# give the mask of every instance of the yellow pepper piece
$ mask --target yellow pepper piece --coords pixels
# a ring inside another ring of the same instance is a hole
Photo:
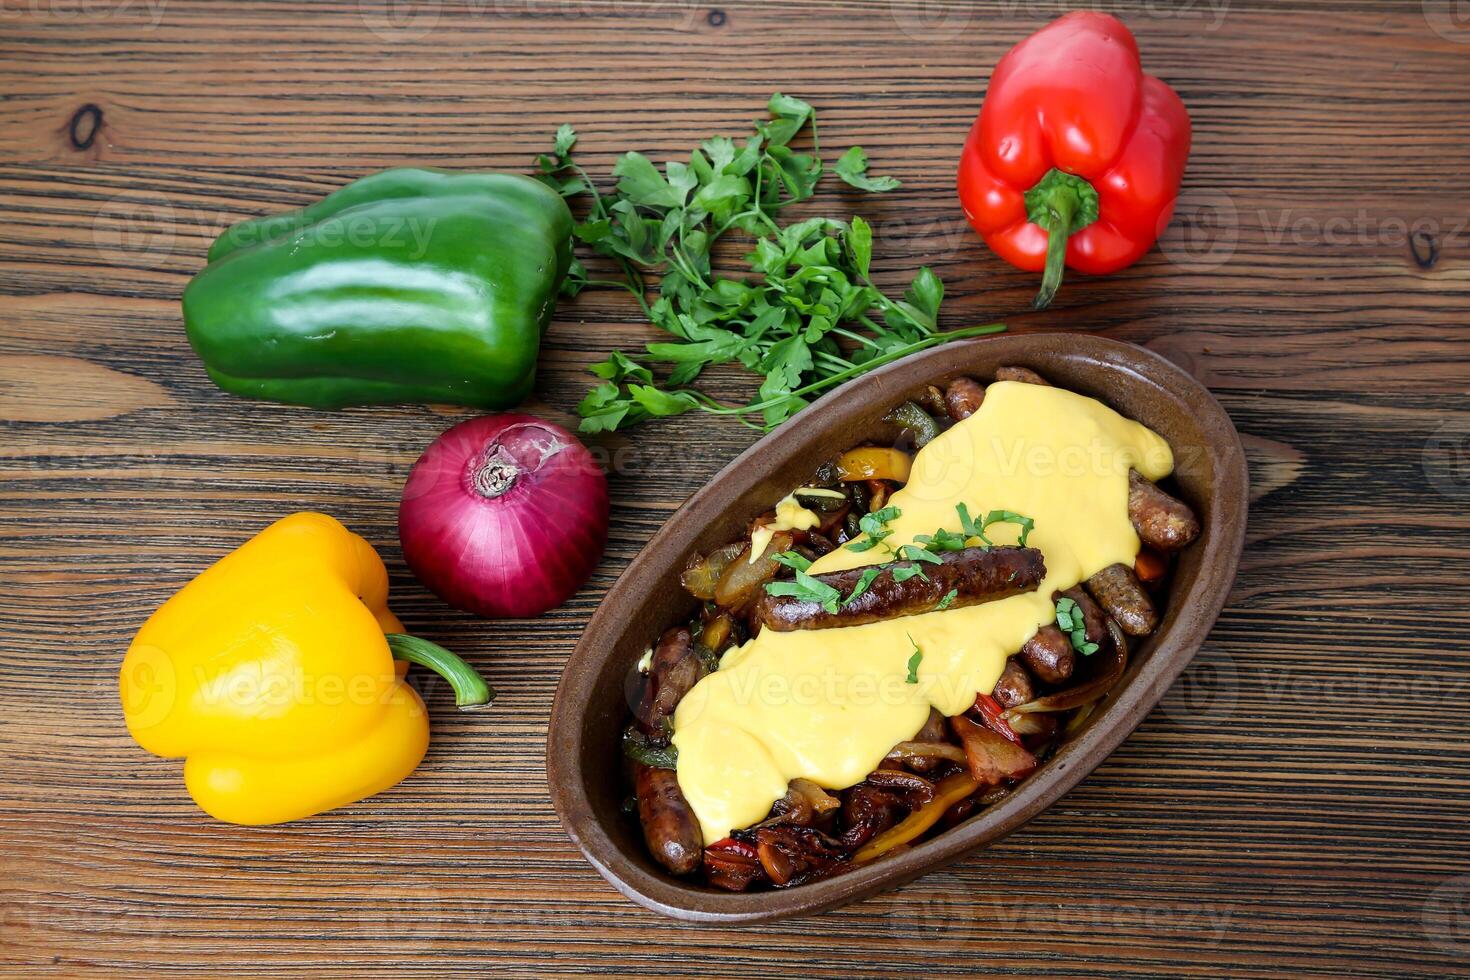
[[[372,546],[327,515],[300,512],[280,520],[207,569],[160,607],[140,629],[121,664],[120,693],[129,732],[143,748],[161,757],[185,757],[184,780],[193,800],[214,818],[251,826],[294,820],[350,803],[394,786],[418,765],[430,743],[427,714],[419,695],[402,680],[408,664],[393,658],[401,643],[434,650],[477,681],[485,704],[493,695],[463,661],[425,641],[399,636],[402,626],[387,607],[388,574]],[[447,673],[459,695],[462,681],[428,657],[399,654]]]

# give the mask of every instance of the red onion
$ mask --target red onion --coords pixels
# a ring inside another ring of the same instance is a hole
[[[406,562],[421,582],[451,605],[485,617],[530,617],[565,602],[588,579],[606,545],[609,505],[605,476],[583,444],[560,426],[523,414],[495,414],[464,421],[442,434],[419,458],[405,483],[399,515],[400,538]]]

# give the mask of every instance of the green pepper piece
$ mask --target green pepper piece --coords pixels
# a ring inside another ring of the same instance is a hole
[[[183,303],[186,334],[216,385],[234,394],[326,409],[355,405],[408,402],[457,404],[489,409],[513,406],[531,391],[540,342],[571,261],[572,216],[558,193],[522,175],[397,168],[365,177],[300,210],[244,221],[225,231],[209,250],[209,263],[185,288]]]

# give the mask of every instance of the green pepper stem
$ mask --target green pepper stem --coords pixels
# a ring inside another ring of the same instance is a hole
[[[474,668],[456,654],[430,641],[406,634],[390,633],[385,636],[394,658],[429,668],[448,681],[455,694],[457,708],[461,710],[475,710],[489,707],[497,694]]]
[[[1065,190],[1049,195],[1048,208],[1049,221],[1048,232],[1049,238],[1042,284],[1032,306],[1038,310],[1045,309],[1052,301],[1062,282],[1065,265],[1065,256],[1077,202],[1074,194]]]

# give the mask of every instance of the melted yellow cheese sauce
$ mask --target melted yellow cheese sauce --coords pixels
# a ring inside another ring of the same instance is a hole
[[[1008,658],[1056,614],[1052,596],[1116,562],[1132,564],[1140,545],[1126,512],[1130,467],[1157,481],[1173,470],[1172,450],[1160,436],[1093,399],[1057,388],[1000,381],[987,387],[981,410],[939,436],[916,455],[910,481],[888,501],[901,510],[884,545],[860,553],[841,548],[813,564],[813,574],[894,560],[893,550],[937,529],[961,530],[955,505],[963,503],[977,520],[991,510],[1008,509],[1035,520],[1026,544],[1043,552],[1047,573],[1037,591],[984,604],[835,629],[780,632],[769,630],[723,656],[719,670],[702,679],[679,704],[674,719],[678,782],[709,843],[765,818],[792,778],[803,777],[834,791],[864,780],[894,745],[915,735],[933,707],[948,717],[967,711],[979,693],[992,691]],[[996,544],[1017,544],[1020,528],[1011,524],[992,524],[985,534]],[[921,652],[914,683],[907,683],[915,648]]]

